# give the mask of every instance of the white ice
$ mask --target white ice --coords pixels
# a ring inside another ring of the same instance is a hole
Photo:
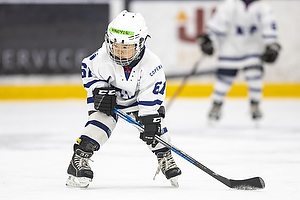
[[[39,101],[16,101],[12,102],[4,101],[0,102],[0,200],[7,200],[48,200],[68,199],[137,200],[160,200],[164,199],[177,200],[187,199],[194,200],[300,200],[300,100],[290,99],[263,99],[262,108],[264,117],[258,127],[250,120],[248,101],[244,99],[227,99],[224,105],[223,115],[221,121],[213,127],[207,124],[207,115],[211,102],[207,99],[178,99],[167,112],[167,120],[168,128],[172,136],[172,144],[185,152],[216,173],[231,179],[242,179],[259,176],[265,180],[266,188],[262,190],[244,191],[229,188],[177,155],[172,154],[183,173],[179,178],[180,188],[173,188],[161,173],[153,180],[157,164],[156,158],[139,138],[138,131],[129,124],[121,119],[108,142],[91,158],[95,161],[91,163],[94,173],[94,180],[87,189],[69,188],[65,186],[67,167],[72,155],[72,146],[86,122],[85,100]]]

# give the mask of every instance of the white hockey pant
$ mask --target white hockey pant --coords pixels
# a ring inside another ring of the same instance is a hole
[[[99,143],[100,147],[104,145],[107,141],[111,135],[113,131],[116,126],[116,122],[114,118],[105,114],[101,112],[94,112],[89,116],[88,121],[85,126],[81,134],[87,136],[96,141]],[[152,151],[156,151],[156,150],[164,148],[165,146],[159,143],[154,148],[150,145],[148,145],[148,148]],[[160,136],[165,140],[169,142],[170,142],[170,137],[168,132],[167,132]],[[162,121],[162,127],[165,127],[164,126],[163,119]],[[132,134],[139,134],[138,131],[137,132]],[[164,130],[163,128],[161,129]]]
[[[250,99],[258,102],[260,101],[262,97],[263,81],[263,72],[262,68],[250,68],[246,70],[244,70],[245,81],[246,80],[248,87],[248,95]]]
[[[248,87],[248,95],[251,100],[260,101],[262,97],[263,79],[263,72],[262,68],[258,68],[252,67],[254,68],[248,68],[243,70],[245,79],[247,83]],[[212,100],[218,102],[223,102],[227,94],[231,88],[234,80],[236,76],[236,74],[227,75],[225,74],[217,74],[217,79],[214,86],[214,91],[212,95]]]
[[[88,121],[85,126],[81,134],[89,137],[98,142],[100,146],[104,145],[110,136],[116,125],[116,121],[115,120],[112,116],[108,116],[105,114],[101,112],[94,112],[89,116]]]

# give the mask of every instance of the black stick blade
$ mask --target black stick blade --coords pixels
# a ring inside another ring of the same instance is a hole
[[[230,187],[233,188],[240,190],[252,190],[261,189],[265,188],[265,184],[264,180],[260,177],[253,177],[255,178],[251,178],[242,180],[231,180],[230,178]]]

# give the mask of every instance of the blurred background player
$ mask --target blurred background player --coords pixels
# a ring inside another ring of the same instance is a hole
[[[225,97],[230,89],[238,71],[242,71],[248,86],[248,93],[250,101],[252,119],[259,120],[262,116],[259,106],[262,96],[264,67],[262,62],[273,63],[276,59],[280,49],[277,39],[277,30],[275,17],[273,12],[266,2],[258,0],[226,0],[217,6],[216,11],[207,23],[207,34],[199,36],[200,47],[205,54],[212,55],[216,48],[218,55],[218,67],[216,75],[216,80],[212,97],[213,104],[209,114],[209,119],[215,121],[219,119],[221,115],[221,108]]]
[[[160,59],[145,47],[145,42],[148,36],[148,29],[142,15],[138,13],[133,13],[123,10],[108,26],[105,41],[100,49],[93,54],[82,61],[82,78],[84,87],[87,91],[88,120],[80,136],[74,146],[74,153],[67,171],[69,176],[65,185],[77,187],[87,187],[93,178],[93,172],[89,164],[89,160],[95,151],[98,151],[103,144],[108,140],[117,123],[117,118],[113,111],[115,107],[135,117],[144,127],[144,132],[140,133],[140,138],[145,141],[151,151],[157,156],[158,162],[158,167],[155,176],[161,171],[171,182],[173,186],[178,187],[178,177],[181,173],[174,160],[170,150],[154,140],[155,135],[158,135],[170,142],[170,137],[166,127],[163,126],[163,119],[165,114],[163,103],[165,96],[166,82],[163,68]]]

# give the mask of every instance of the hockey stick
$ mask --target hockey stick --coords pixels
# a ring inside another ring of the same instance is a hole
[[[226,178],[214,172],[181,150],[169,143],[160,137],[156,135],[155,136],[155,140],[159,142],[183,158],[202,170],[211,176],[227,186],[234,189],[243,190],[248,190],[263,189],[265,186],[264,180],[260,177],[256,177],[247,179],[239,180],[235,180]],[[138,130],[143,131],[144,129],[142,125],[136,121],[126,114],[116,108],[115,108],[114,112],[120,117],[130,123],[138,129]]]
[[[180,93],[186,84],[187,80],[188,82],[189,77],[193,76],[196,73],[198,66],[201,62],[203,58],[201,56],[201,58],[197,60],[197,61],[193,66],[192,71],[188,74],[185,75],[180,85],[173,95],[170,98],[166,105],[167,110],[172,104],[174,100]]]
[[[204,70],[197,72],[196,72],[192,74],[191,73],[187,74],[170,74],[166,75],[166,78],[167,80],[172,79],[186,77],[186,76],[195,77],[205,75],[209,75],[214,74],[216,73],[216,69],[207,69],[209,70]]]

